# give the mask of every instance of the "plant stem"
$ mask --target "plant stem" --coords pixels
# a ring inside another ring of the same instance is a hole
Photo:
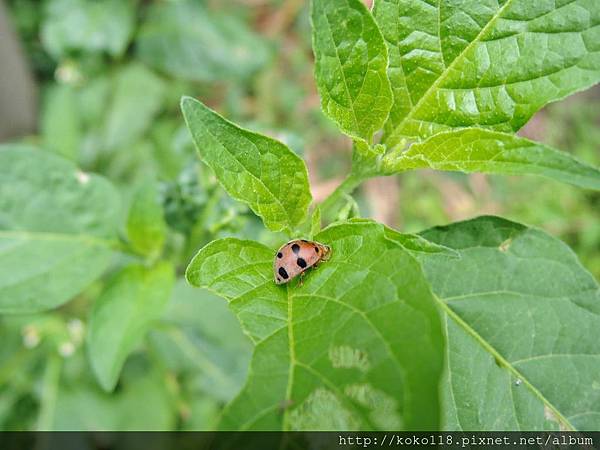
[[[37,431],[50,431],[53,429],[54,417],[58,392],[62,362],[61,358],[57,354],[52,354],[49,358],[44,372],[42,394],[40,409],[37,426]]]
[[[354,173],[351,172],[348,176],[320,205],[323,217],[330,219],[333,214],[332,209],[336,204],[344,195],[349,195],[366,179],[370,177],[366,174]]]

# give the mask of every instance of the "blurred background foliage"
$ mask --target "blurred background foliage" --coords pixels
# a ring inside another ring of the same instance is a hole
[[[234,396],[245,380],[251,345],[223,300],[186,285],[180,275],[196,250],[215,238],[230,235],[255,238],[276,247],[285,238],[266,232],[259,221],[244,207],[230,200],[206,167],[199,164],[179,110],[180,95],[194,95],[233,121],[284,141],[307,161],[315,199],[323,199],[340,181],[349,168],[351,143],[321,113],[314,83],[307,1],[291,0],[7,0],[10,17],[41,91],[38,132],[23,139],[76,162],[83,170],[99,173],[113,181],[126,200],[122,212],[124,229],[130,200],[149,180],[157,185],[168,231],[164,258],[175,263],[180,277],[166,312],[127,362],[115,391],[107,394],[99,386],[88,364],[83,343],[88,315],[107,278],[93,284],[85,292],[56,311],[34,316],[5,316],[0,319],[0,429],[168,429],[201,430],[213,428],[224,405]],[[421,171],[369,181],[359,190],[345,212],[375,218],[407,233],[482,214],[496,214],[541,228],[569,243],[588,269],[600,279],[600,194],[535,177],[504,177]],[[520,133],[572,153],[596,166],[600,165],[600,90],[583,92],[541,111]]]

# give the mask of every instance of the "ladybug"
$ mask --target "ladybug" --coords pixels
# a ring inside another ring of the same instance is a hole
[[[304,273],[306,269],[317,265],[321,261],[325,261],[330,258],[331,250],[329,246],[313,241],[303,240],[292,240],[282,246],[276,253],[273,266],[274,270],[274,278],[276,284],[285,284],[295,277]]]

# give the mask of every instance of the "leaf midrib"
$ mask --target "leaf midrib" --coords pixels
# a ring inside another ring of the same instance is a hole
[[[551,410],[559,421],[570,431],[576,431],[575,427],[568,420],[535,386],[506,359],[490,344],[484,339],[465,321],[441,299],[434,293],[432,294],[435,300],[444,312],[454,320],[458,326],[462,328],[465,332],[475,339],[487,352],[491,354],[500,365],[504,367],[517,378],[521,380],[542,403]],[[448,370],[450,375],[452,374],[448,365]],[[453,397],[452,387],[450,389]]]
[[[411,119],[415,112],[417,112],[422,105],[430,95],[436,91],[438,87],[447,77],[454,67],[473,48],[495,23],[509,5],[511,5],[513,0],[507,0],[505,4],[504,4],[481,30],[479,33],[461,52],[445,69],[442,73],[426,91],[414,106],[398,125],[394,127],[393,131],[385,140],[386,142],[392,138],[401,137],[402,135],[401,131],[407,121]],[[440,46],[441,44],[441,35],[440,37]]]
[[[355,314],[359,315],[370,325],[372,329],[379,337],[386,347],[391,358],[396,360],[399,365],[396,355],[392,352],[391,348],[379,330],[367,316],[367,313],[362,311],[333,297],[320,294],[311,293],[290,295],[290,290],[288,286],[288,338],[290,353],[290,372],[288,378],[288,384],[285,399],[286,403],[292,401],[291,395],[293,387],[294,375],[294,371],[295,367],[301,367],[318,377],[326,385],[335,392],[342,403],[346,404],[358,413],[362,415],[365,422],[375,429],[369,417],[356,408],[330,379],[308,364],[298,361],[295,355],[295,348],[293,330],[293,298],[304,297],[319,297],[328,301],[338,304],[351,310]],[[282,431],[289,431],[289,408],[285,408],[282,426]]]
[[[285,398],[286,406],[291,400],[291,396],[293,388],[294,376],[294,370],[297,363],[295,349],[293,326],[293,302],[292,295],[290,295],[290,289],[289,284],[286,287],[286,293],[288,305],[287,306],[287,322],[288,336],[289,358],[290,358],[289,367],[288,381],[286,389]],[[289,431],[289,408],[286,407],[284,411],[282,422],[282,431]]]

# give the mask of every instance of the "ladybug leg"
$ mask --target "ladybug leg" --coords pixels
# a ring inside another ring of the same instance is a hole
[[[298,287],[304,286],[303,285],[305,272],[301,272],[299,276],[299,280]]]

